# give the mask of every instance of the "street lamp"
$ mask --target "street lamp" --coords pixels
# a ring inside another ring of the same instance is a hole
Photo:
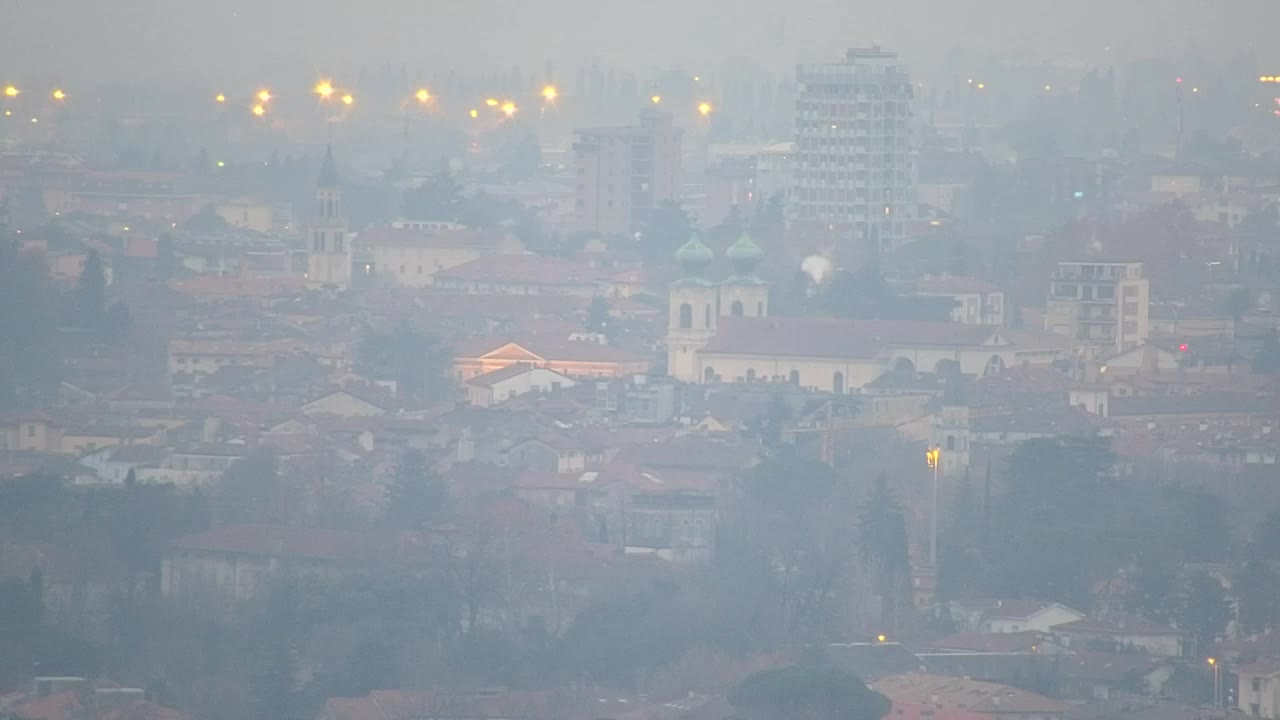
[[[326,80],[321,80],[314,88],[314,92],[322,98],[322,99],[327,100],[332,96],[334,89],[330,81]]]
[[[419,89],[415,94],[417,101],[424,104],[431,100],[431,95],[429,91],[425,89]]]
[[[709,102],[703,102],[698,105],[697,109],[700,115],[706,117],[711,113],[713,108]]]
[[[517,105],[510,101],[502,103],[501,110],[507,117],[513,117],[517,110]]]
[[[1214,681],[1213,702],[1215,708],[1220,707],[1222,703],[1221,696],[1221,673],[1219,664],[1215,658],[1210,657],[1205,661],[1212,667],[1214,675]]]
[[[554,102],[558,96],[558,91],[556,87],[552,85],[547,85],[542,90],[542,97],[548,102]]]
[[[4,95],[11,98],[19,95],[20,91],[13,85],[9,85],[4,88]]]
[[[251,109],[251,111],[254,116],[261,117],[265,114],[265,107],[261,104],[255,104]]]
[[[651,102],[655,105],[660,104],[662,99],[660,95],[656,95],[651,96]]]
[[[936,569],[937,565],[937,527],[938,505],[938,482],[941,453],[941,447],[936,447],[926,451],[926,464],[933,471],[932,494],[932,501],[930,521],[930,566]]]
[[[257,97],[260,102],[265,103],[269,102],[272,98],[272,95],[268,89],[262,89],[257,93]]]
[[[60,89],[55,89],[52,93],[53,99],[58,100],[62,100],[66,98],[66,94]]]
[[[345,94],[341,99],[343,103],[349,106],[354,103],[354,99],[353,95],[349,94]]]

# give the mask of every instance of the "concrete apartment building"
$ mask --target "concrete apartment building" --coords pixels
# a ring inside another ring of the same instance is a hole
[[[788,205],[788,225],[793,235],[817,244],[829,246],[839,258],[856,262],[897,246],[908,237],[917,214],[913,150],[915,146],[912,124],[914,90],[908,68],[896,61],[896,55],[876,47],[848,49],[843,62],[827,64],[802,64],[797,67],[796,144],[793,160],[794,183]]]
[[[1045,316],[1046,330],[1083,341],[1107,354],[1127,351],[1142,344],[1150,335],[1150,286],[1141,262],[1085,260],[1059,262],[1051,281]]]
[[[648,109],[641,114],[636,126],[577,129],[574,144],[576,179],[576,216],[579,229],[609,235],[629,234],[639,229],[651,211],[663,202],[678,199],[682,130],[673,126],[671,114]]]

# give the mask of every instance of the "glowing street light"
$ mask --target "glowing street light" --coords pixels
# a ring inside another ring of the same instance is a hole
[[[517,106],[512,101],[505,101],[501,107],[501,111],[508,117],[512,117],[517,111]]]
[[[269,102],[273,97],[271,93],[266,89],[262,89],[257,93],[257,97],[260,102],[265,103]]]
[[[469,112],[470,117],[474,119],[475,118],[477,118],[479,113],[477,109],[471,109]]]
[[[926,455],[927,466],[932,470],[933,477],[932,490],[932,503],[930,517],[930,567],[937,568],[937,528],[938,506],[938,481],[940,465],[941,447],[935,447],[927,450]]]
[[[1048,84],[1047,83],[1044,87],[1045,92],[1051,92],[1052,90],[1052,86]]]
[[[220,103],[225,103],[226,99],[225,95],[219,92],[215,97],[215,102]]]
[[[345,94],[341,99],[344,104],[349,106],[354,103],[354,97],[350,94]]]
[[[879,634],[877,637],[877,642],[882,644],[886,642],[888,637],[884,634]]]
[[[313,89],[315,93],[325,100],[327,100],[332,96],[334,89],[331,83],[327,80],[322,80],[317,83]]]
[[[36,124],[39,122],[38,118],[34,117],[31,118],[31,123]]]
[[[220,168],[225,167],[225,162],[221,160],[220,160],[216,162],[216,166]]]
[[[491,97],[485,100],[485,104],[490,107],[496,107],[499,105],[499,101],[495,98]]]
[[[978,83],[976,87],[980,90],[986,89],[984,88],[986,87],[985,83]]]
[[[1222,703],[1222,694],[1221,671],[1220,666],[1215,657],[1209,657],[1206,661],[1209,666],[1213,669],[1214,677],[1214,692],[1213,697],[1214,707],[1220,707]]]
[[[419,89],[415,94],[417,101],[424,104],[431,100],[431,95],[429,91],[425,89]]]
[[[655,94],[650,98],[652,103],[656,105],[660,103],[662,99],[660,95]]]
[[[15,97],[19,95],[20,91],[14,85],[9,85],[4,88],[4,95],[8,97]]]
[[[542,97],[548,102],[554,102],[558,96],[558,91],[556,87],[552,85],[547,85],[542,90]]]
[[[712,111],[712,107],[710,103],[706,102],[703,102],[698,105],[697,109],[700,115],[704,116],[708,116]]]
[[[263,116],[265,113],[265,107],[261,104],[255,104],[251,109],[252,114],[259,117]]]
[[[52,93],[53,99],[58,100],[62,100],[66,98],[66,94],[60,89],[55,89]]]

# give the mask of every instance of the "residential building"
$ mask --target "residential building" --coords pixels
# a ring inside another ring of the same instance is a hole
[[[1280,661],[1272,660],[1263,660],[1236,666],[1233,671],[1238,679],[1239,685],[1236,695],[1239,707],[1254,717],[1275,720],[1280,717]]]
[[[472,406],[487,407],[530,392],[554,391],[575,386],[575,382],[566,376],[545,368],[539,368],[524,364],[516,364],[476,376],[467,381],[468,399]]]
[[[1116,650],[1138,651],[1152,656],[1175,657],[1181,656],[1188,634],[1173,627],[1149,622],[1139,617],[1121,614],[1102,619],[1081,619],[1055,626],[1052,631],[1068,648],[1083,649],[1103,643],[1112,644]]]
[[[952,321],[963,324],[977,324],[1003,326],[1007,323],[1003,290],[997,286],[974,278],[964,277],[940,276],[942,277],[927,277],[916,282],[915,294],[925,297],[942,297],[951,299],[953,303],[951,314]]]
[[[576,197],[577,223],[580,229],[608,235],[629,234],[639,229],[653,210],[662,203],[678,200],[682,131],[674,127],[671,114],[650,109],[642,113],[636,126],[578,129],[573,144],[577,179]]]
[[[434,224],[423,222],[407,224],[399,227],[394,223],[389,227],[377,227],[360,233],[361,247],[371,255],[371,261],[356,270],[372,276],[382,283],[403,287],[427,287],[436,284],[437,273],[476,261],[486,256],[524,253],[519,239],[508,233],[469,229],[464,227],[438,227]]]
[[[876,47],[848,49],[842,63],[800,64],[797,69],[796,144],[793,168],[795,182],[788,205],[788,224],[792,232],[828,242],[838,259],[858,261],[900,245],[910,235],[917,212],[915,193],[914,141],[912,124],[914,88],[908,68],[898,63],[896,54]]]
[[[252,230],[259,233],[267,234],[280,229],[286,229],[292,223],[292,214],[289,205],[261,202],[246,198],[240,198],[217,205],[215,211],[229,226]]]
[[[971,631],[990,633],[1018,633],[1031,631],[1045,633],[1059,625],[1084,619],[1084,614],[1059,603],[1034,600],[981,598],[968,600],[953,600],[947,603],[947,608],[958,627]]]
[[[307,232],[309,243],[306,280],[309,289],[329,288],[343,290],[350,288],[353,259],[352,248],[348,232],[331,144],[326,151],[316,192],[316,203],[313,209]]]
[[[1138,346],[1150,336],[1150,284],[1144,274],[1142,262],[1125,261],[1080,260],[1059,262],[1051,281],[1045,317],[1046,330],[1084,341],[1103,354],[1123,352]]]
[[[491,337],[477,339],[463,344],[457,351],[453,365],[455,378],[460,385],[478,376],[518,364],[544,368],[572,377],[622,377],[646,372],[651,364],[647,359],[619,347],[588,341],[559,340],[551,338],[535,337],[513,341]]]
[[[165,550],[161,563],[161,592],[167,596],[216,593],[231,600],[244,600],[253,597],[278,574],[289,572],[301,576],[334,579],[388,565],[406,568],[423,567],[429,560],[430,544],[417,535],[389,536],[281,526],[227,526],[173,541]]]

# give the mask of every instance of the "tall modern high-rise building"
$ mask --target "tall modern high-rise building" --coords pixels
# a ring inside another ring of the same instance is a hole
[[[579,129],[575,132],[574,150],[576,174],[576,214],[579,228],[607,235],[629,234],[639,229],[659,203],[678,199],[682,130],[673,126],[671,114],[650,109],[641,114],[639,124],[634,126]]]
[[[918,210],[915,189],[913,110],[914,89],[908,68],[897,61],[897,55],[877,47],[848,49],[843,62],[827,64],[802,64],[797,67],[796,144],[793,160],[794,181],[788,201],[788,223],[790,234],[801,242],[827,248],[843,261],[859,261],[895,247],[911,235]]]

